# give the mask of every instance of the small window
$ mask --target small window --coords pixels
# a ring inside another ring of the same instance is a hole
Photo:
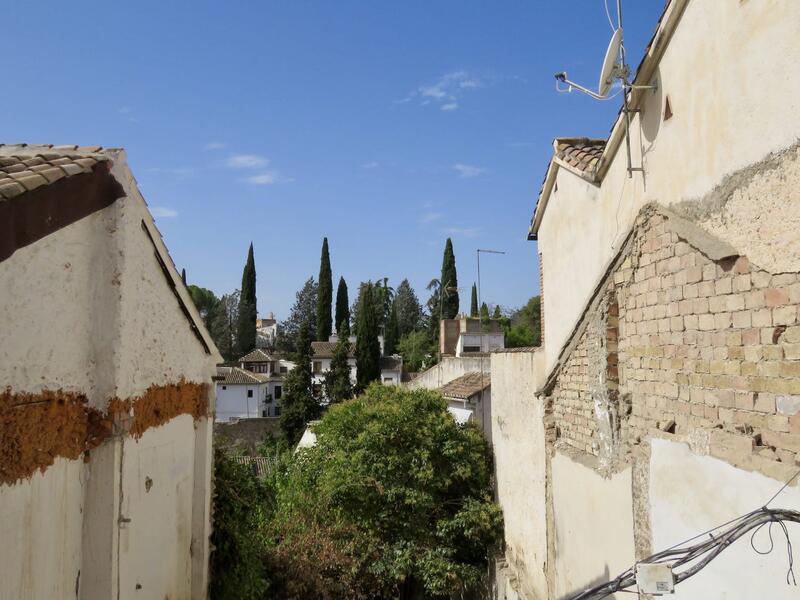
[[[393,382],[393,378],[391,377],[384,377],[383,380],[384,383],[389,383]]]
[[[262,411],[262,417],[267,417],[269,416],[267,408]]]
[[[248,398],[252,398],[253,396],[253,390],[249,389],[251,390],[247,390],[247,396]]]
[[[480,352],[480,346],[464,346],[463,349],[464,352]]]
[[[227,390],[227,386],[223,385],[222,388],[222,390]]]
[[[275,386],[274,392],[274,396],[276,400],[281,398],[282,396],[282,387],[280,386]]]
[[[320,373],[322,370],[322,362],[320,361],[313,361],[313,372],[316,373]]]
[[[280,366],[280,372],[281,374],[285,374],[288,372],[288,368],[285,366]]]

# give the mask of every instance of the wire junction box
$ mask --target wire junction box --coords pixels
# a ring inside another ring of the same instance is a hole
[[[638,589],[640,593],[646,593],[654,595],[662,595],[674,593],[674,578],[671,567],[669,565],[653,563],[641,563],[636,566],[636,580]]]

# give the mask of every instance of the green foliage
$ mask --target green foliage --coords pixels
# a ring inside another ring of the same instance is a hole
[[[380,379],[380,345],[378,339],[378,320],[374,294],[374,286],[370,281],[362,285],[359,296],[356,332],[357,339],[356,344],[357,390],[364,390],[371,382]]]
[[[396,303],[393,303],[390,312],[389,318],[385,328],[384,343],[384,353],[387,355],[391,355],[396,353],[397,347],[399,340],[400,334],[396,307]]]
[[[430,356],[435,353],[435,347],[432,347],[430,340],[426,331],[418,330],[420,331],[413,331],[403,336],[398,343],[398,352],[403,358],[403,365],[408,371],[415,372],[421,370],[430,360]]]
[[[397,314],[398,328],[400,337],[404,336],[420,328],[422,324],[422,308],[418,299],[408,279],[404,279],[397,288],[395,295],[394,304]]]
[[[255,348],[256,342],[256,321],[257,317],[256,286],[256,273],[254,259],[253,245],[251,242],[248,252],[247,260],[243,270],[241,291],[239,299],[239,304],[237,326],[237,346],[239,354],[244,354]]]
[[[457,316],[459,308],[459,301],[457,271],[451,238],[447,238],[443,258],[440,282],[443,287],[442,300],[442,318],[447,319],[451,319]]]
[[[181,279],[183,284],[186,285],[187,285],[187,279],[186,272],[185,268],[182,268],[181,273]]]
[[[316,327],[316,339],[319,341],[328,341],[332,331],[332,277],[329,253],[328,240],[325,236],[322,247],[318,283],[318,288],[316,312],[317,316]]]
[[[288,318],[282,322],[278,330],[277,348],[284,353],[294,353],[297,349],[297,341],[300,329],[303,324],[307,325],[312,335],[316,333],[316,320],[318,285],[312,276],[306,281],[301,289],[296,294],[295,302],[292,307]]]
[[[353,389],[350,377],[350,366],[348,363],[348,357],[350,350],[350,345],[348,340],[349,328],[344,320],[338,329],[340,333],[339,338],[332,357],[330,369],[325,373],[324,382],[325,395],[331,403],[337,403],[351,398],[353,394]]]
[[[214,503],[211,545],[209,594],[216,600],[254,600],[263,598],[267,590],[267,573],[263,560],[265,545],[265,526],[274,509],[274,493],[265,483],[255,478],[246,466],[237,463],[231,450],[217,442],[214,449]]]
[[[489,312],[489,310],[487,305],[485,302],[481,304],[480,311],[480,318],[482,322],[484,321],[488,321],[490,317]]]
[[[232,293],[223,295],[220,299],[218,304],[209,315],[210,333],[221,354],[227,362],[238,358],[237,328],[240,300],[239,289]]]
[[[494,319],[501,319],[503,316],[501,308],[499,304],[495,305],[492,317]]]
[[[376,282],[373,287],[373,302],[378,320],[379,328],[385,327],[388,322],[389,317],[394,298],[394,289],[388,285],[388,278],[384,277],[383,279]]]
[[[288,443],[294,446],[300,438],[308,422],[318,418],[321,411],[319,403],[312,393],[312,361],[311,346],[308,324],[302,324],[297,337],[297,349],[292,358],[296,366],[287,374],[282,402],[282,408],[280,420],[280,427]]]
[[[512,314],[511,318],[504,324],[506,339],[506,347],[541,346],[541,319],[540,296],[534,296],[521,308]]]
[[[336,319],[337,328],[344,322],[347,326],[349,332],[350,326],[350,318],[351,318],[349,305],[348,290],[347,285],[343,277],[340,277],[337,289],[335,317]]]
[[[477,289],[476,284],[473,283],[471,293],[471,301],[470,316],[476,318],[479,316],[478,300]]]
[[[211,330],[211,322],[214,316],[214,312],[218,307],[220,300],[211,290],[194,285],[188,285],[187,289],[192,299],[195,306],[209,331]]]
[[[281,541],[273,548],[283,569],[293,575],[293,589],[285,589],[283,597],[374,598],[405,597],[452,598],[475,590],[482,582],[493,547],[501,540],[502,518],[499,507],[491,501],[491,470],[489,446],[477,428],[458,426],[447,412],[445,401],[436,392],[372,385],[363,396],[332,408],[316,429],[318,445],[301,453],[280,489],[272,539]]]

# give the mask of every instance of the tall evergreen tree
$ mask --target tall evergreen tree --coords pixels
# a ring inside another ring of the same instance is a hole
[[[332,331],[332,318],[331,314],[332,306],[332,277],[329,253],[328,239],[325,237],[322,245],[318,283],[316,333],[316,339],[319,341],[328,341]]]
[[[350,325],[350,311],[347,285],[343,277],[340,277],[337,289],[335,316],[337,327],[337,333],[341,333],[338,329],[343,323],[346,323],[349,333]]]
[[[484,301],[481,306],[480,311],[480,317],[481,321],[488,321],[490,317],[489,312],[489,310],[487,305]]]
[[[358,321],[356,331],[357,338],[356,345],[357,387],[358,392],[365,390],[371,382],[380,379],[380,345],[378,339],[378,320],[374,297],[374,286],[370,281],[361,287],[358,305]]]
[[[296,344],[300,329],[304,323],[308,326],[310,335],[316,335],[316,316],[318,285],[312,276],[310,277],[296,294],[296,298],[287,319],[281,322],[278,331],[277,347],[281,351],[287,353],[294,353],[297,348]]]
[[[440,282],[443,287],[442,300],[442,318],[447,319],[453,319],[458,315],[459,303],[458,284],[456,266],[452,242],[449,237],[446,242],[443,259]]]
[[[385,328],[384,343],[384,353],[387,355],[391,355],[396,353],[400,336],[397,312],[396,302],[393,302],[390,312],[389,318]]]
[[[319,417],[321,410],[318,400],[314,397],[312,389],[312,356],[311,343],[308,323],[303,323],[300,327],[296,341],[297,349],[292,358],[296,365],[287,375],[281,410],[280,425],[282,431],[288,442],[293,445],[299,440],[308,422]]]
[[[478,297],[476,284],[473,283],[471,294],[471,303],[470,316],[476,318],[479,316]]]
[[[422,308],[416,295],[408,280],[404,279],[396,289],[394,305],[396,309],[400,338],[416,330],[420,327],[422,318]]]
[[[492,318],[494,319],[498,319],[502,318],[502,313],[501,308],[499,304],[497,304],[494,309]]]
[[[181,272],[181,278],[184,285],[187,285],[187,280],[186,271],[184,267]]]
[[[238,352],[243,355],[255,348],[256,342],[256,272],[254,260],[253,244],[251,242],[248,252],[247,260],[243,271],[241,292],[240,292],[237,330]]]
[[[349,325],[343,320],[337,329],[338,339],[331,362],[330,369],[325,373],[324,380],[325,394],[331,403],[337,403],[350,399],[354,393],[350,376],[350,367],[348,360],[350,349],[350,344],[348,340],[349,332]]]
[[[210,333],[221,354],[226,361],[230,361],[240,356],[238,352],[237,335],[238,313],[240,302],[240,292],[237,290],[230,294],[223,295],[209,316]]]

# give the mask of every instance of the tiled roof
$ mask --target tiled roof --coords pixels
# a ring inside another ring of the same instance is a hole
[[[460,377],[451,381],[440,388],[440,391],[444,397],[463,399],[467,399],[479,393],[491,385],[491,378],[490,374],[477,372],[470,372]]]
[[[380,366],[382,370],[398,370],[402,369],[402,357],[395,355],[390,356],[385,356],[381,357],[380,362]]]
[[[313,357],[318,358],[332,358],[337,344],[336,342],[331,342],[315,341],[311,343]],[[351,358],[355,356],[353,343],[352,345],[351,343],[348,355]]]
[[[256,349],[238,359],[238,362],[260,362],[273,361],[277,359],[274,357],[262,349]]]
[[[557,138],[554,144],[556,157],[565,163],[579,171],[593,178],[596,172],[598,163],[605,148],[606,140],[602,139],[576,138]]]
[[[217,375],[224,378],[216,382],[220,384],[232,384],[253,385],[266,382],[270,380],[270,376],[258,374],[236,367],[218,367],[217,371]]]
[[[101,153],[102,148],[98,146],[87,147],[71,146],[31,145],[24,144],[10,145],[0,144],[0,199],[10,199],[40,187],[48,185],[66,177],[82,173],[89,173],[97,163],[108,161],[109,157]]]

